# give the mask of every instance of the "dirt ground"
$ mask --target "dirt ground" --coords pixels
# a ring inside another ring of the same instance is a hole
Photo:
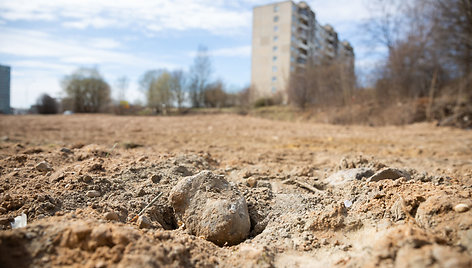
[[[122,117],[108,115],[0,116],[0,267],[163,267],[472,267],[472,131],[433,126],[427,123],[396,127],[338,126],[297,122],[283,122],[238,115],[206,115],[175,117]],[[238,245],[220,247],[199,236],[192,235],[177,218],[169,201],[169,191],[184,177],[196,174],[204,169],[223,176],[237,187],[246,199],[251,222],[251,232],[248,238]],[[134,217],[160,192],[164,193],[144,214],[149,221],[131,222]],[[348,174],[361,170],[381,175],[386,170],[402,176],[361,176],[350,178]],[[11,222],[24,212],[28,219],[27,227],[11,229]]]

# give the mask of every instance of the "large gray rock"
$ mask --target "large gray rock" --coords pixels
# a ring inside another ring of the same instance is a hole
[[[363,177],[367,178],[373,175],[374,173],[371,169],[365,168],[356,168],[352,169],[342,170],[340,171],[335,173],[330,176],[325,180],[329,185],[336,186],[341,186],[349,182],[357,180],[361,180]]]
[[[250,221],[246,201],[243,195],[239,193],[236,187],[225,180],[223,176],[219,176],[214,174],[209,171],[202,171],[199,174],[181,179],[171,192],[169,198],[177,218],[181,220],[189,231],[196,236],[202,236],[206,239],[213,242],[218,245],[233,245],[243,241],[248,236],[250,229]]]

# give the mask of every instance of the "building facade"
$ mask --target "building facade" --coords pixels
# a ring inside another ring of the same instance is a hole
[[[295,3],[291,1],[286,1],[255,7],[253,11],[252,56],[251,86],[253,99],[273,96],[279,93],[287,102],[287,90],[291,76],[304,71],[309,64],[319,64],[336,60],[344,62],[354,74],[354,52],[352,46],[346,41],[341,42],[335,30],[329,25],[322,26],[317,20],[315,14],[306,2]]]
[[[11,70],[9,66],[4,66],[0,65],[0,114],[9,114],[11,113],[10,100],[10,76]]]

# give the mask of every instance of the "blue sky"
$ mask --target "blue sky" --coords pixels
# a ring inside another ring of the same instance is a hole
[[[144,100],[142,93],[138,89],[138,79],[146,70],[163,68],[187,70],[193,61],[193,57],[198,46],[203,45],[208,47],[213,64],[214,74],[213,78],[221,78],[234,91],[250,84],[250,70],[252,8],[256,5],[267,4],[275,1],[253,0],[227,1],[217,0],[134,0],[0,0],[0,64],[10,65],[12,69],[11,102],[12,106],[18,108],[26,108],[33,104],[41,93],[47,93],[57,97],[61,97],[60,79],[80,67],[97,67],[109,84],[113,87],[118,77],[126,75],[131,82],[126,94],[129,101]],[[364,0],[339,0],[335,1],[313,0],[307,1],[317,14],[318,20],[323,24],[332,24],[342,39],[348,40],[353,44],[356,55],[356,65],[359,70],[368,70],[382,53],[382,49],[373,47],[366,44],[360,25],[368,16]]]

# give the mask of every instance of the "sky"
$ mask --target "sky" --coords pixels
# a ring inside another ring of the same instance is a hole
[[[250,84],[251,60],[252,10],[254,6],[278,1],[254,0],[224,1],[220,0],[18,0],[0,0],[0,64],[12,66],[11,89],[11,106],[15,108],[29,108],[43,92],[55,97],[62,97],[63,93],[60,83],[61,79],[80,67],[96,67],[111,86],[115,86],[119,77],[126,76],[130,82],[125,97],[132,102],[145,99],[139,88],[138,82],[141,75],[148,70],[162,68],[187,70],[192,63],[198,46],[202,45],[208,48],[214,71],[213,78],[223,80],[228,86],[228,91],[237,91]],[[382,52],[381,48],[374,48],[367,44],[360,25],[370,16],[364,0],[312,0],[307,2],[315,12],[320,23],[333,25],[342,40],[349,40],[354,48],[356,56],[356,67],[360,74],[371,68]]]

